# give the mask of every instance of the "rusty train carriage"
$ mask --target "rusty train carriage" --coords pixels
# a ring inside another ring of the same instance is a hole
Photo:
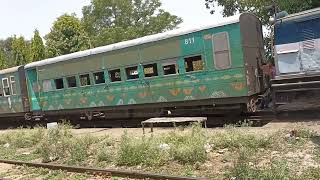
[[[261,23],[257,17],[248,13],[227,18],[223,21],[205,27],[183,30],[176,30],[102,47],[49,59],[29,64],[24,67],[24,73],[26,77],[20,76],[18,68],[0,74],[1,79],[8,76],[15,75],[17,95],[4,96],[0,97],[1,108],[0,112],[2,116],[24,112],[26,119],[54,116],[79,115],[88,119],[95,117],[105,118],[152,117],[162,115],[164,111],[170,110],[175,115],[180,115],[186,108],[190,116],[195,115],[216,113],[219,109],[224,111],[238,109],[242,111],[259,94],[264,90],[263,85],[257,73],[264,56],[263,41]],[[29,100],[27,104],[21,106],[22,99]],[[19,88],[27,84],[27,97],[25,97],[25,88]],[[8,108],[8,99],[11,99],[12,106]]]

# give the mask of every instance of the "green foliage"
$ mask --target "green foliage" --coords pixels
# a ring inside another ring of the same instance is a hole
[[[51,29],[50,33],[45,36],[47,48],[47,56],[49,57],[53,57],[61,55],[69,54],[75,52],[83,50],[90,48],[89,38],[82,25],[79,19],[73,15],[63,14],[65,15],[60,16],[54,23],[52,28]]]
[[[123,135],[121,142],[117,160],[117,164],[120,165],[135,166],[135,165],[158,166],[162,165],[167,162],[173,160],[178,162],[182,164],[188,164],[203,163],[207,158],[204,147],[206,139],[200,126],[193,126],[192,131],[186,134],[180,134],[176,132],[173,132],[168,135],[164,137],[158,138],[153,137],[149,138],[136,139],[130,138],[127,134]],[[160,149],[161,144],[167,144],[170,149]]]
[[[250,164],[250,159],[247,158],[251,156],[251,155],[246,149],[242,149],[240,153],[240,156],[237,163],[234,166],[232,170],[228,173],[226,173],[227,178],[230,179],[238,179],[242,180],[247,179],[257,179],[261,180],[278,179],[293,179],[294,177],[286,161],[275,161],[270,164],[270,166],[266,167],[262,167],[258,168],[253,165]]]
[[[162,164],[164,159],[163,158],[162,153],[159,148],[157,142],[156,144],[155,139],[151,138],[134,139],[130,137],[125,133],[122,137],[119,150],[117,160],[116,158],[116,163],[119,165],[133,166],[140,165],[152,166]]]
[[[264,25],[267,25],[270,15],[266,7],[271,5],[273,4],[273,0],[214,0],[205,2],[206,6],[211,11],[209,12],[214,13],[214,10],[216,3],[220,6],[224,7],[223,8],[222,14],[225,16],[231,16],[239,12],[251,12],[255,13],[261,18]],[[307,0],[303,1],[299,0],[277,0],[276,3],[279,9],[287,11],[290,14],[299,12],[310,9],[315,8],[320,6],[320,1],[318,0]]]
[[[273,136],[268,136],[270,137],[264,136],[258,136],[251,134],[244,134],[235,130],[231,129],[224,133],[219,133],[214,135],[210,140],[210,141],[214,146],[214,148],[219,149],[227,148],[231,149],[235,149],[244,148],[254,150],[258,150],[258,148],[267,148],[272,145],[273,141]]]
[[[33,146],[40,142],[41,139],[44,134],[44,129],[42,128],[38,128],[34,130],[25,129],[13,130],[8,133],[2,134],[0,136],[0,145],[3,145],[8,143],[11,147],[20,148],[32,147]],[[31,133],[29,132],[32,131]]]
[[[92,0],[91,4],[83,8],[83,17],[82,21],[87,31],[90,35],[92,42],[95,47],[132,39],[173,29],[182,22],[182,19],[167,12],[160,8],[162,3],[158,0],[146,0],[148,1],[138,0],[129,1],[125,0]]]
[[[103,162],[112,162],[113,158],[114,158],[112,154],[113,154],[111,149],[110,149],[114,144],[110,138],[108,137],[104,137],[99,140],[100,141],[99,145],[96,149],[96,160],[98,163]]]
[[[4,40],[0,40],[0,69],[3,69],[14,66],[16,64],[13,60],[13,56],[12,47],[13,37],[10,37]]]
[[[4,50],[0,45],[0,69],[4,69],[8,67],[8,64],[6,55]]]
[[[43,41],[38,30],[37,29],[34,31],[34,35],[31,41],[31,60],[32,62],[41,60],[45,59],[45,47],[43,43]]]
[[[21,37],[23,36],[16,38],[18,37],[14,36],[12,43],[13,60],[14,60],[16,66],[25,64],[29,62],[30,54],[29,46],[30,46],[28,42],[25,41],[24,37]]]
[[[170,145],[170,151],[169,151],[172,158],[173,159],[183,164],[193,164],[198,162],[203,163],[206,159],[206,154],[204,146],[205,146],[206,141],[206,137],[201,127],[201,125],[193,125],[191,133],[184,134],[182,135],[175,132],[172,133],[165,137],[164,142]]]
[[[96,143],[98,139],[93,137],[89,136],[74,137],[70,130],[70,126],[64,125],[59,125],[59,128],[49,129],[46,135],[42,138],[41,142],[37,145],[37,153],[40,155],[44,162],[48,162],[58,160],[62,160],[68,164],[82,164],[88,157],[90,153],[90,148],[89,148],[92,144]]]

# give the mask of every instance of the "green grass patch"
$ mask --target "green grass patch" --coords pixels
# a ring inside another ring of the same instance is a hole
[[[215,135],[210,138],[210,141],[215,149],[222,149],[227,148],[232,150],[236,150],[240,148],[244,148],[248,149],[257,150],[260,148],[268,148],[272,146],[273,144],[273,136],[258,136],[253,134],[249,134],[238,131],[234,129],[230,129],[225,132],[221,133],[213,134]]]

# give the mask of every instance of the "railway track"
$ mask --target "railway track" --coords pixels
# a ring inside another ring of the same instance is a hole
[[[79,167],[72,166],[58,165],[53,164],[37,163],[19,161],[9,160],[0,159],[0,163],[11,164],[22,166],[25,166],[39,168],[43,168],[53,170],[60,170],[69,172],[80,173],[84,173],[97,176],[100,176],[104,178],[111,177],[121,177],[126,178],[143,179],[147,179],[164,180],[162,179],[171,180],[207,180],[208,178],[191,177],[175,176],[158,174],[133,171],[129,171],[113,169],[99,169],[95,168]]]

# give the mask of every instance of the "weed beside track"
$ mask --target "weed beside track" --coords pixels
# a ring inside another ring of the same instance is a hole
[[[160,135],[139,136],[125,131],[119,139],[111,136],[95,136],[88,134],[75,135],[71,126],[63,124],[53,129],[42,128],[9,130],[0,134],[0,155],[2,159],[16,160],[70,165],[91,167],[123,169],[184,176],[205,177],[216,179],[320,179],[320,172],[320,149],[318,143],[318,134],[311,130],[299,127],[293,130],[285,129],[266,134],[249,132],[250,127],[235,128],[229,127],[213,130],[202,129],[198,124],[185,128],[172,129]],[[4,172],[0,172],[0,177],[14,177],[18,174],[24,174],[23,176],[29,178],[41,177],[43,179],[69,178],[74,179],[86,179],[91,175],[69,173],[61,171],[52,171],[44,169],[38,169],[27,167],[14,167]]]

